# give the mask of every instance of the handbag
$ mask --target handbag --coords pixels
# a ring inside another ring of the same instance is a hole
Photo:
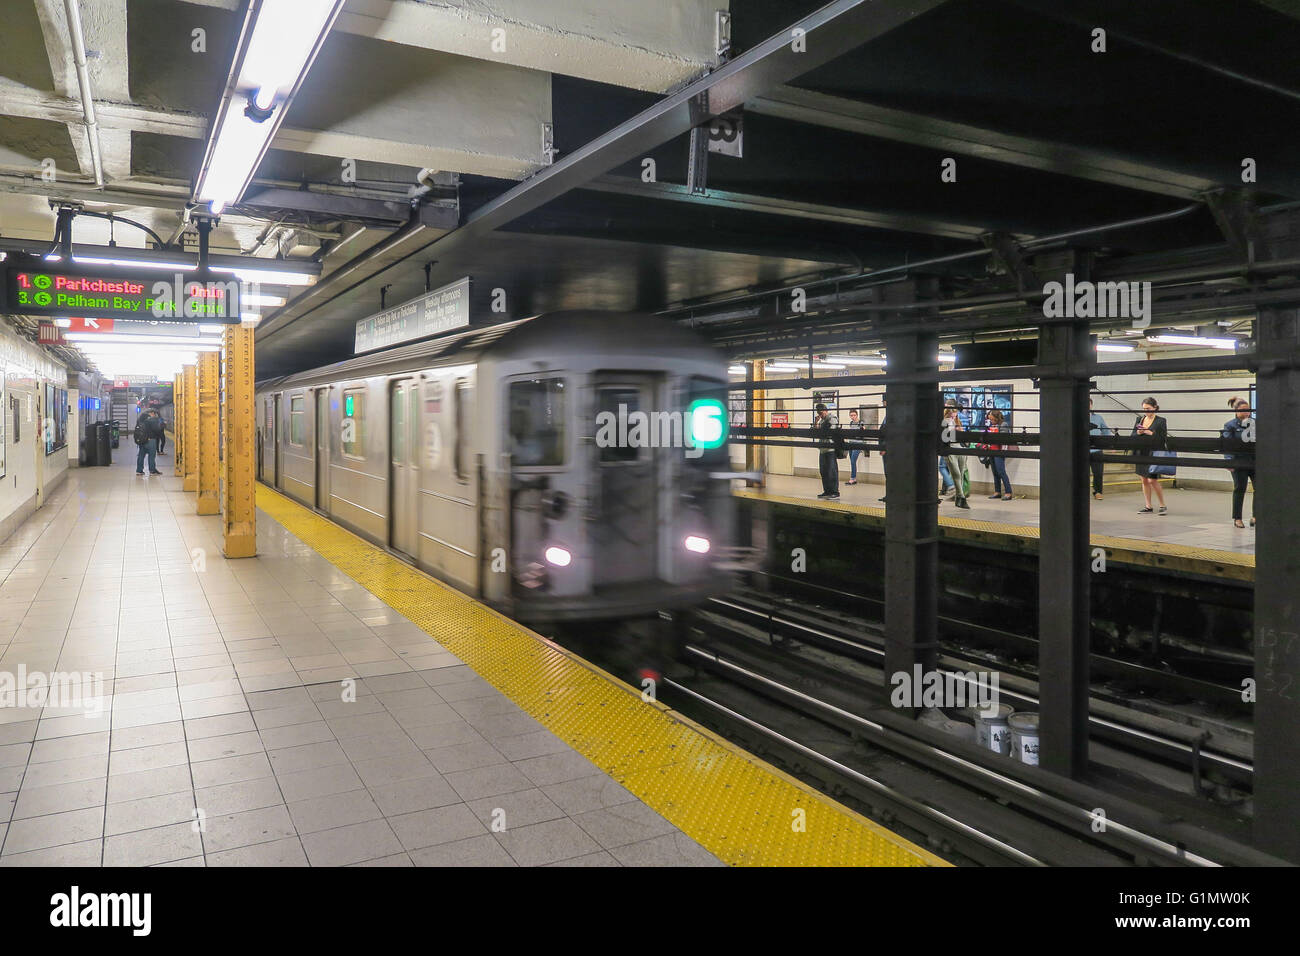
[[[1173,464],[1153,464],[1148,467],[1148,476],[1153,478],[1159,476],[1175,476],[1177,467]],[[1164,450],[1156,450],[1151,453],[1157,457],[1175,457],[1175,452]]]

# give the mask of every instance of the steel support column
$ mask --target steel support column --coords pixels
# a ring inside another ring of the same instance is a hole
[[[183,476],[183,468],[182,449],[184,422],[184,380],[183,373],[178,373],[174,375],[173,390],[173,446],[174,476]]]
[[[927,672],[935,668],[937,657],[937,563],[938,552],[937,463],[940,410],[939,392],[934,384],[891,384],[886,386],[885,471],[886,480],[885,559],[885,673],[887,682],[896,674],[912,675],[917,663]],[[884,338],[889,372],[903,374],[937,372],[938,340],[933,333],[915,333]]]
[[[1300,863],[1300,733],[1300,577],[1300,502],[1291,483],[1300,470],[1300,443],[1295,439],[1294,424],[1300,417],[1300,305],[1261,310],[1255,327],[1260,365],[1257,380],[1258,405],[1255,512],[1260,516],[1256,537],[1254,636],[1256,699],[1254,722],[1254,832],[1257,846],[1294,863]]]
[[[757,388],[749,393],[745,421],[746,427],[769,427],[770,419],[766,409],[766,392]],[[764,447],[750,441],[746,446],[746,454],[745,470],[751,472],[765,472],[766,464],[766,451]],[[747,382],[758,383],[763,381],[765,373],[765,363],[758,360],[746,362]]]
[[[251,327],[226,326],[223,335],[222,367],[224,400],[221,405],[224,467],[223,509],[224,523],[224,553],[227,558],[253,557],[256,553],[256,513],[254,483],[256,447],[254,413],[254,332]]]
[[[197,373],[196,364],[183,365],[184,409],[183,413],[184,425],[184,434],[182,444],[183,464],[183,490],[189,492],[198,490],[198,440],[199,431]]]
[[[1088,326],[1086,322],[1041,328],[1039,342],[1039,364],[1046,369],[1040,384],[1040,504],[1039,589],[1040,766],[1071,778],[1081,776],[1087,767],[1090,628],[1090,562],[1088,474],[1088,381],[1070,376],[1069,365],[1085,367],[1091,358]]]
[[[206,352],[199,355],[197,371],[197,419],[197,495],[196,514],[201,515],[214,515],[219,513],[220,452],[219,441],[220,411],[220,355],[215,352]]]

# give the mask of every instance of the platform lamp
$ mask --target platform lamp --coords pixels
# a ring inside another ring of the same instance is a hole
[[[242,197],[343,5],[344,0],[249,0],[231,67],[220,104],[213,115],[192,200],[215,216]]]

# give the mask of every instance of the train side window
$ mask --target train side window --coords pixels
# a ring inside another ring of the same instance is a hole
[[[597,416],[599,421],[601,413],[608,412],[616,420],[628,421],[631,414],[640,410],[640,389],[628,387],[602,387],[597,390]],[[640,456],[640,449],[633,445],[620,446],[616,443],[600,446],[600,463],[610,463],[636,461]]]
[[[564,464],[566,399],[564,382],[560,377],[511,382],[509,389],[508,448],[515,466],[557,466]]]
[[[456,478],[462,482],[469,482],[468,448],[468,439],[469,403],[472,389],[467,379],[457,379],[455,390],[454,425],[455,430],[453,463]]]
[[[345,457],[364,460],[364,436],[366,405],[366,393],[364,389],[352,389],[343,391],[343,402],[342,451]]]
[[[290,397],[290,429],[289,442],[294,445],[305,445],[305,397],[300,395]]]
[[[406,390],[402,388],[393,388],[390,416],[390,444],[392,460],[397,463],[407,463],[407,455]]]

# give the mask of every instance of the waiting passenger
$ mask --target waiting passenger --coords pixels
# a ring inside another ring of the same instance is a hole
[[[947,468],[954,487],[953,497],[956,508],[970,509],[967,497],[968,487],[967,456],[951,451],[947,454]],[[957,406],[953,404],[946,407],[944,413],[945,428],[950,421],[955,430],[965,430]],[[955,441],[948,443],[951,449],[965,448],[964,444]]]
[[[1103,500],[1103,490],[1104,462],[1101,457],[1103,449],[1093,448],[1090,452],[1090,468],[1092,476],[1093,493],[1095,500]],[[1100,413],[1092,411],[1093,403],[1091,398],[1089,402],[1090,416],[1090,436],[1097,437],[1117,436],[1117,431],[1109,427]]]
[[[1154,396],[1143,400],[1143,415],[1136,419],[1132,433],[1134,437],[1145,438],[1144,447],[1138,449],[1138,454],[1167,452],[1167,421],[1157,414],[1159,406]],[[1140,509],[1139,514],[1153,513],[1152,498],[1153,491],[1159,502],[1158,515],[1168,514],[1158,475],[1172,473],[1167,470],[1170,466],[1139,464],[1134,467],[1141,480],[1146,507]]]
[[[1013,492],[1007,471],[1005,457],[993,453],[990,457],[993,474],[995,491],[989,498],[993,499],[1012,500]],[[988,412],[987,419],[989,426],[986,430],[995,433],[1009,430],[1004,427],[1004,417],[999,410],[994,409]],[[1003,450],[1004,446],[996,444],[989,444],[985,446],[991,453]]]
[[[848,450],[848,454],[850,465],[850,477],[846,484],[851,485],[857,485],[857,464],[858,458],[862,453],[862,449],[855,447]],[[849,414],[850,420],[847,427],[852,430],[850,436],[855,439],[860,439],[862,426],[857,409],[852,409]]]
[[[144,475],[144,462],[147,454],[149,465],[149,474],[160,476],[161,472],[156,468],[156,456],[158,439],[163,431],[163,423],[157,412],[151,409],[138,418],[133,437],[138,447],[136,474]]]
[[[885,396],[881,395],[881,415],[879,427],[880,431],[880,436],[879,443],[883,466],[885,451],[885,432],[884,432],[886,420],[886,401]],[[877,501],[883,502],[886,500],[883,494]]]
[[[1248,481],[1255,492],[1255,459],[1253,447],[1253,427],[1247,424],[1252,421],[1250,403],[1243,399],[1235,398],[1235,416],[1224,424],[1221,434],[1226,458],[1233,462],[1231,470],[1233,481],[1232,516],[1235,527],[1244,528],[1242,517],[1243,506]],[[1255,528],[1254,497],[1252,493],[1252,516],[1250,526]]]
[[[816,418],[813,427],[818,433],[817,441],[819,448],[819,470],[824,490],[817,498],[832,500],[840,497],[838,490],[838,464],[833,430],[839,427],[835,416],[830,414],[825,403],[816,403]]]

